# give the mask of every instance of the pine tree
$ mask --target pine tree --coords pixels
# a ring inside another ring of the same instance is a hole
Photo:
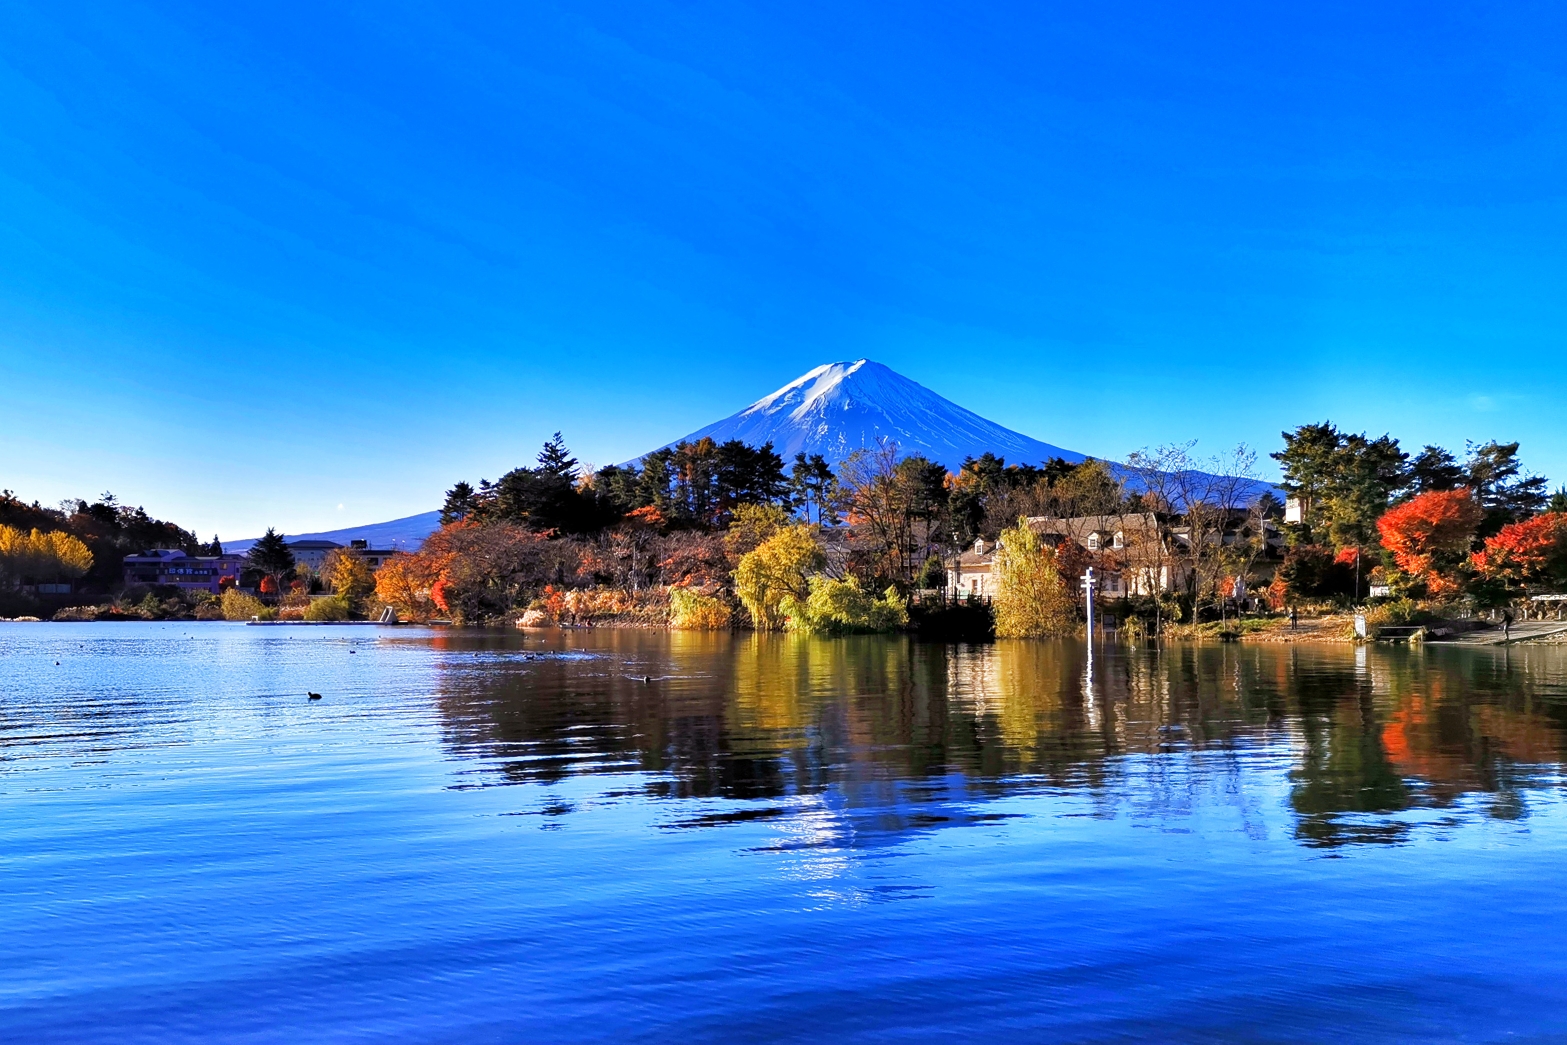
[[[294,556],[287,546],[284,536],[276,533],[270,526],[261,538],[257,540],[248,553],[247,558],[248,566],[279,583],[287,579],[288,574],[293,571],[295,564]]]
[[[1518,457],[1519,442],[1501,444],[1494,440],[1482,445],[1470,445],[1470,456],[1467,463],[1468,481],[1485,513],[1479,534],[1482,538],[1496,535],[1504,525],[1525,519],[1541,510],[1548,500],[1546,492],[1547,483],[1544,477],[1523,474]]]
[[[479,500],[472,486],[464,481],[458,481],[451,490],[446,491],[444,504],[441,510],[440,519],[442,526],[456,521],[473,517],[479,508]]]
[[[1427,445],[1410,462],[1408,476],[1410,493],[1414,495],[1431,492],[1441,492],[1455,489],[1465,484],[1466,472],[1453,455],[1441,447]]]
[[[215,534],[213,540],[207,549],[206,554],[213,556],[220,556],[224,554],[221,544],[217,535]]]
[[[544,445],[537,458],[538,467],[535,471],[543,478],[552,477],[573,485],[577,477],[578,461],[571,456],[564,443],[562,433],[558,431]]]
[[[1376,523],[1395,495],[1410,483],[1409,456],[1401,451],[1397,441],[1386,434],[1373,440],[1362,434],[1342,433],[1329,422],[1299,426],[1294,432],[1283,433],[1285,450],[1270,455],[1281,464],[1284,489],[1302,505],[1304,523],[1299,536],[1304,543],[1328,540],[1338,549],[1376,543]],[[1440,457],[1430,462],[1440,465]]]

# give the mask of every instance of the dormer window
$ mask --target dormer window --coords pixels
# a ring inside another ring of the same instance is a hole
[[[1124,547],[1124,537],[1123,532],[1117,531],[1114,535],[1112,545],[1116,549],[1120,549]]]
[[[986,548],[983,538],[976,538],[974,546],[974,553],[977,555],[981,555],[985,554]]]
[[[1098,550],[1100,546],[1100,538],[1098,533],[1089,533],[1087,540],[1087,546],[1088,550],[1093,551]]]

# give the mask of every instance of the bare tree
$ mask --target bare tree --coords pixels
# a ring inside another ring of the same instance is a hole
[[[1194,622],[1202,606],[1220,598],[1220,581],[1253,560],[1256,553],[1246,542],[1252,539],[1240,532],[1257,483],[1256,453],[1244,444],[1205,460],[1195,457],[1196,440],[1135,452],[1127,460],[1130,482],[1145,504],[1172,519],[1171,539],[1150,550],[1171,561],[1160,563],[1159,581],[1164,581],[1163,569],[1169,568],[1169,583],[1183,591],[1191,602]]]

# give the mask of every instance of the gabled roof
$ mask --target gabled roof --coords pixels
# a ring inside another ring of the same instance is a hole
[[[1035,533],[1055,535],[1069,538],[1082,543],[1092,533],[1112,534],[1119,532],[1128,535],[1149,535],[1158,533],[1160,528],[1157,516],[1152,513],[1128,513],[1065,518],[1041,516],[1028,518],[1027,523]]]

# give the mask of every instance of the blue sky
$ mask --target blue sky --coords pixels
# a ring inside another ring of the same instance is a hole
[[[1187,437],[1214,451],[1240,441],[1275,450],[1280,429],[1323,418],[1419,444],[1519,438],[1532,469],[1567,482],[1567,250],[1567,7],[1545,4],[885,4],[825,3],[92,5],[56,0],[0,7],[0,486],[46,502],[108,490],[207,535],[324,529],[426,511],[455,479],[498,476],[559,428],[584,461],[620,461],[727,414],[821,362],[870,356],[992,419],[1043,440],[1104,456]]]

